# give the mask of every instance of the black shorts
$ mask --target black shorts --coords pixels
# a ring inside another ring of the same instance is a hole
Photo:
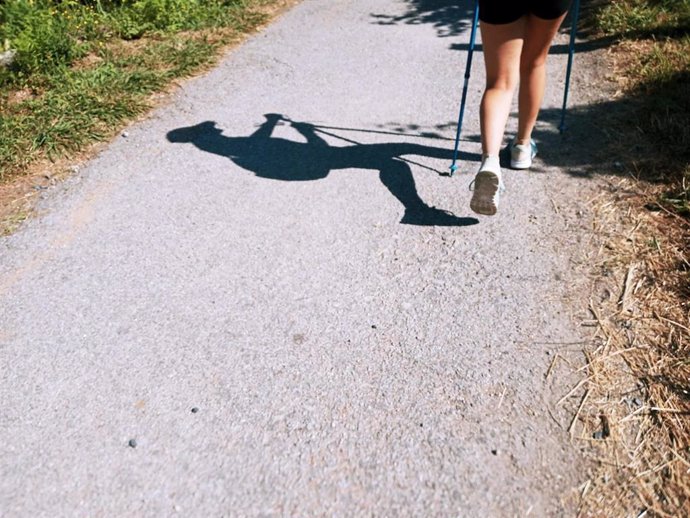
[[[494,0],[479,0],[479,17],[483,22],[491,24],[505,24],[515,22],[523,16],[530,14],[542,19],[550,20],[558,18],[567,12],[570,4],[570,0],[512,0],[508,1]]]

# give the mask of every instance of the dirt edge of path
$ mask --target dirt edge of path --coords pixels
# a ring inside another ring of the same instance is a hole
[[[579,388],[580,404],[573,415],[577,425],[573,440],[581,445],[590,467],[579,493],[578,516],[653,516],[666,517],[690,515],[690,403],[689,391],[690,367],[687,358],[690,342],[687,289],[690,221],[662,208],[658,201],[666,186],[642,179],[634,161],[616,153],[624,142],[634,142],[635,137],[607,120],[589,121],[578,130],[583,132],[582,149],[589,155],[584,172],[594,181],[585,195],[591,229],[585,229],[587,244],[578,260],[589,298],[582,302],[583,326],[590,329],[591,338],[585,348],[584,384]],[[613,120],[631,110],[619,83],[621,62],[625,60],[615,45],[577,56],[576,66],[581,74],[580,81],[591,88],[590,108],[583,110],[589,117],[598,111],[591,106],[619,110]]]

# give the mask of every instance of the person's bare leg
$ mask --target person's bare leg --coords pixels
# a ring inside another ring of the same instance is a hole
[[[473,193],[469,207],[476,213],[486,215],[494,215],[497,211],[499,196],[502,187],[501,170],[498,156],[511,106],[513,95],[519,79],[519,67],[526,17],[522,17],[515,22],[497,25],[481,22],[482,41],[486,70],[486,87],[480,107],[480,120],[483,158],[481,165],[473,183]]]
[[[546,80],[546,69],[545,65],[550,46],[566,14],[554,20],[544,20],[531,15],[526,17],[525,24],[525,37],[520,60],[519,115],[518,124],[518,131],[515,143],[528,145],[543,100]]]
[[[513,95],[519,80],[520,60],[526,21],[526,16],[510,24],[493,25],[481,22],[482,43],[486,69],[486,89],[481,102],[480,111],[480,117],[482,148],[484,156],[498,156],[511,106]]]

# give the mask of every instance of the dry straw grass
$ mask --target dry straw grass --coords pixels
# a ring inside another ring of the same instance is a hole
[[[610,180],[607,191],[593,200],[595,234],[600,238],[600,248],[592,260],[596,273],[596,285],[589,305],[596,331],[594,343],[586,352],[586,401],[576,415],[580,440],[590,442],[595,456],[595,468],[590,479],[581,489],[580,516],[690,516],[690,335],[688,285],[690,238],[688,221],[655,205],[661,189],[630,178]]]

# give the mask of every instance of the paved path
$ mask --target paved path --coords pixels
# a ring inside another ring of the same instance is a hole
[[[549,149],[533,172],[506,172],[507,194],[496,218],[476,218],[470,213],[468,186],[479,156],[477,108],[482,82],[482,54],[476,55],[463,149],[463,174],[452,179],[439,175],[448,169],[471,10],[470,2],[395,0],[305,0],[232,53],[213,72],[184,84],[168,105],[134,127],[43,201],[40,215],[0,245],[0,515],[5,516],[521,516],[568,516],[566,500],[583,476],[566,430],[569,418],[552,404],[569,389],[569,380],[543,380],[556,345],[580,340],[564,302],[570,253],[557,237],[563,227],[553,182],[575,182],[548,165]],[[564,55],[554,55],[547,108],[558,106],[564,66]],[[542,141],[556,141],[553,117],[537,129]]]

